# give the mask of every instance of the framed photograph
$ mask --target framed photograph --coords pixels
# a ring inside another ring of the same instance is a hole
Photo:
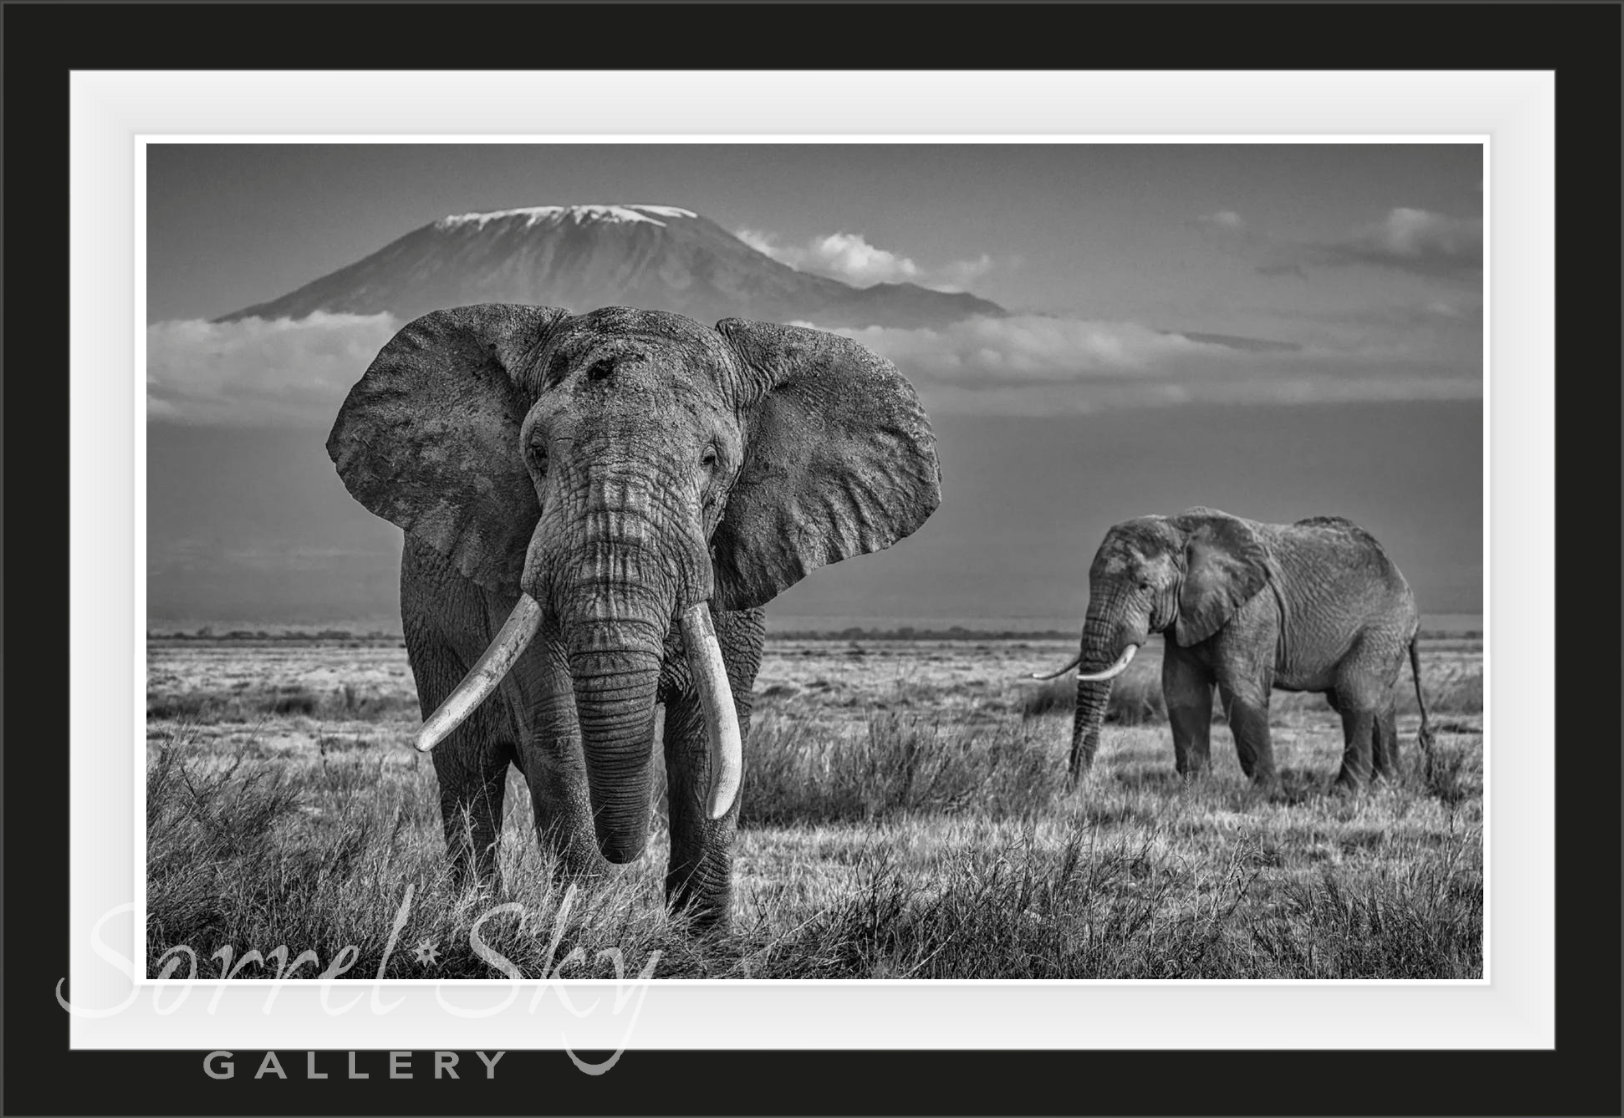
[[[11,447],[16,549],[7,827],[8,1111],[20,1113],[1619,1113],[1618,725],[1589,700],[1616,688],[1617,561],[1619,76],[1617,7],[1411,6],[1397,38],[1382,7],[865,6],[863,51],[839,5],[101,8],[89,34],[60,34],[71,8],[6,8],[8,361]],[[1262,25],[1325,45],[1313,68],[1278,70],[1253,36]],[[606,18],[639,29],[613,55],[536,56],[521,44],[603,42]],[[176,45],[200,35],[242,46],[231,68],[202,69]],[[492,21],[470,69],[435,48]],[[747,65],[721,46],[726,28],[774,47]],[[1436,34],[1470,16],[1488,54]],[[924,57],[918,21],[962,46]],[[1108,62],[1058,43],[1126,43]]]

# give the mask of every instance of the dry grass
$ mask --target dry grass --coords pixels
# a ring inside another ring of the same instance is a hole
[[[1101,977],[1464,978],[1482,975],[1481,672],[1476,642],[1432,642],[1422,651],[1438,744],[1430,779],[1414,753],[1417,720],[1406,709],[1399,728],[1413,771],[1401,782],[1350,798],[1325,794],[1341,753],[1339,724],[1317,696],[1277,696],[1274,720],[1280,788],[1261,796],[1241,778],[1226,729],[1214,731],[1212,774],[1188,784],[1175,777],[1151,656],[1121,680],[1095,771],[1081,790],[1067,794],[1061,780],[1070,727],[1070,679],[1044,687],[1020,677],[1066,660],[1064,642],[773,642],[759,678],[735,868],[734,935],[699,937],[661,905],[664,833],[658,817],[649,855],[604,881],[564,883],[530,834],[528,791],[510,776],[501,897],[455,892],[446,878],[433,768],[405,746],[417,713],[403,652],[395,642],[153,642],[149,645],[149,968],[157,974],[165,949],[184,942],[203,960],[220,949],[314,951],[310,977],[353,944],[352,977],[376,975],[409,890],[411,897],[385,971],[399,977],[501,976],[471,949],[471,929],[529,978],[582,950],[567,975],[612,974],[597,952],[617,947],[633,971],[659,951],[658,976],[809,978]],[[417,959],[423,943],[437,949],[433,963]],[[504,901],[524,907],[490,915]]]
[[[1427,642],[1423,668],[1423,686],[1429,712],[1435,719],[1440,715],[1480,715],[1482,711],[1482,683],[1481,660],[1477,641],[1441,640]],[[1106,724],[1133,725],[1164,722],[1167,714],[1160,686],[1161,659],[1159,642],[1152,642],[1113,686],[1105,718]],[[1076,689],[1075,675],[1069,675],[1033,686],[1021,707],[1027,718],[1062,713],[1069,716],[1075,709]],[[1271,699],[1272,712],[1284,714],[1325,708],[1325,700],[1319,695],[1276,692]],[[1397,710],[1402,715],[1420,714],[1410,673],[1406,665],[1400,677]],[[1225,718],[1215,696],[1214,719],[1220,724]]]

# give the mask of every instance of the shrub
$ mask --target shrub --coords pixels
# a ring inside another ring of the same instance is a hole
[[[414,694],[365,692],[350,683],[328,692],[317,692],[301,685],[252,689],[241,683],[229,690],[191,690],[173,693],[148,694],[147,713],[148,721],[167,721],[194,724],[213,722],[257,722],[266,716],[355,721],[382,721],[402,717],[415,717],[420,709]]]
[[[1021,816],[1046,806],[1060,791],[1061,771],[1044,738],[1016,723],[981,731],[949,726],[902,714],[876,713],[855,733],[778,714],[755,721],[746,749],[748,794],[741,809],[740,826],[875,820],[926,812],[951,814],[970,809],[996,817]]]

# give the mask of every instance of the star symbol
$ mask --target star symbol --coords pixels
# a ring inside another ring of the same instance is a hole
[[[438,957],[436,946],[430,939],[426,938],[416,947],[415,956],[418,963],[423,966],[437,965]]]

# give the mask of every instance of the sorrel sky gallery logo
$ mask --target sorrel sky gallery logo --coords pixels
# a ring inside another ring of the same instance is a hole
[[[267,987],[262,1013],[272,1013],[282,989],[290,980],[315,980],[321,984],[319,1003],[324,1012],[335,1017],[351,1013],[364,1001],[372,1015],[383,1016],[397,1008],[406,998],[384,999],[387,967],[410,915],[416,885],[407,886],[368,996],[362,992],[336,1003],[334,993],[354,986],[354,978],[339,985],[338,980],[352,970],[361,952],[355,944],[344,945],[325,965],[313,949],[294,955],[285,943],[265,953],[253,947],[238,956],[232,944],[220,947],[207,957],[217,965],[210,967],[189,944],[174,944],[159,957],[156,978],[167,984],[152,987],[153,1010],[162,1017],[174,1013],[189,999],[197,982],[209,981],[215,990],[206,1012],[215,1014],[232,980],[257,980]],[[539,974],[529,976],[487,942],[481,931],[487,922],[509,916],[522,918],[527,908],[517,901],[496,905],[480,915],[469,928],[469,949],[490,967],[504,975],[510,992],[504,1002],[476,1009],[448,998],[446,988],[436,983],[433,991],[440,1010],[463,1019],[487,1018],[505,1012],[517,1002],[526,982],[535,982],[527,1011],[534,1015],[550,993],[576,1019],[588,1019],[605,1007],[616,1021],[624,1021],[619,1044],[607,1059],[594,1064],[578,1058],[566,1035],[561,1038],[565,1052],[580,1071],[597,1076],[614,1067],[629,1042],[661,953],[654,951],[635,976],[628,977],[625,958],[618,948],[601,949],[591,961],[614,966],[613,998],[603,997],[583,1007],[577,1006],[562,983],[585,974],[567,975],[566,968],[584,968],[589,961],[579,945],[558,960],[557,951],[576,896],[576,886],[569,886],[554,921],[554,931]],[[89,931],[91,951],[134,983],[139,981],[136,965],[101,938],[104,927],[115,917],[135,910],[133,901],[108,910]],[[139,985],[118,1005],[98,1009],[72,1003],[63,995],[64,978],[56,984],[56,1000],[66,1012],[86,1018],[107,1018],[127,1011],[142,994]],[[229,1052],[215,1051],[205,1056],[204,1071],[213,1078],[231,1078],[237,1073]],[[439,961],[441,945],[426,939],[407,946],[420,966],[431,967]],[[454,1053],[436,1052],[433,1075],[457,1078]],[[254,1077],[287,1077],[279,1059],[269,1052]],[[410,1064],[399,1067],[395,1058],[409,1053],[391,1053],[390,1078],[410,1078]],[[494,1078],[501,1051],[492,1056],[480,1052],[488,1078]],[[308,1053],[307,1078],[327,1078],[327,1072],[316,1074],[315,1053]],[[368,1078],[370,1073],[357,1072],[352,1051],[347,1078]]]

